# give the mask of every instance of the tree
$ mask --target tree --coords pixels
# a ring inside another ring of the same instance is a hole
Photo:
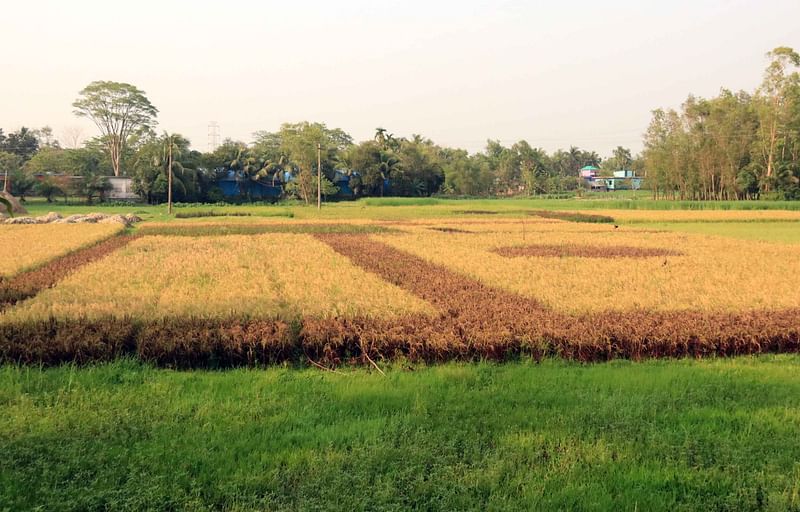
[[[78,195],[84,197],[86,200],[87,204],[92,204],[95,198],[103,199],[106,192],[107,192],[113,188],[106,177],[94,174],[89,174],[84,176],[74,184],[74,192]]]
[[[317,148],[320,144],[322,148],[322,164],[323,177],[330,183],[335,171],[335,166],[340,154],[353,144],[351,137],[340,129],[330,129],[321,123],[302,122],[294,124],[283,124],[278,134],[280,141],[280,150],[295,165],[293,180],[288,190],[294,193],[308,205],[312,197],[316,195],[317,157]]]
[[[11,178],[21,167],[21,159],[18,155],[3,151],[0,151],[0,176],[3,176],[4,182],[3,191],[8,192],[10,191],[10,186]]]
[[[284,181],[284,172],[291,172],[294,167],[289,158],[282,148],[282,141],[280,133],[262,131],[254,133],[255,141],[250,150],[256,157],[261,166],[253,178],[257,181],[267,180],[272,186],[276,186]]]
[[[73,159],[70,154],[75,150],[66,150],[49,147],[45,147],[33,156],[24,166],[25,170],[30,174],[74,174]]]
[[[383,165],[385,158],[379,142],[373,140],[363,142],[350,148],[344,157],[349,167],[353,172],[350,185],[356,196],[363,195],[380,195],[383,187],[383,174],[387,169]]]
[[[170,165],[171,161],[173,199],[184,202],[199,201],[205,198],[204,190],[209,188],[201,170],[196,167],[201,157],[190,150],[190,141],[179,134],[165,134],[159,137],[151,137],[140,148],[133,166],[133,189],[151,204],[169,200]]]
[[[60,149],[60,145],[58,140],[54,137],[52,128],[49,126],[45,126],[41,128],[32,131],[33,135],[38,139],[39,148]]]
[[[614,163],[616,168],[610,170],[629,170],[633,160],[631,150],[627,148],[621,146],[617,146],[613,152]]]
[[[437,193],[444,181],[444,177],[439,150],[431,140],[416,135],[410,140],[401,139],[398,152],[385,152],[390,161],[382,164],[381,170],[385,169],[384,175],[385,179],[389,179],[394,193],[398,195],[409,196],[423,196]],[[392,159],[396,160],[393,166],[389,165]]]
[[[22,126],[17,132],[12,132],[7,135],[2,135],[2,131],[0,131],[0,150],[9,153],[19,156],[23,163],[31,158],[39,149],[39,141],[34,131]]]
[[[53,177],[48,176],[37,182],[34,189],[39,196],[45,197],[48,203],[52,202],[55,195],[64,195],[64,191],[58,184]]]
[[[511,149],[516,154],[519,165],[521,179],[524,184],[526,190],[529,195],[541,192],[549,193],[548,179],[551,175],[549,158],[546,152],[540,148],[532,148],[527,141],[522,140],[514,144]]]
[[[455,150],[448,149],[443,151],[442,166],[445,179],[444,190],[448,193],[471,196],[486,195],[492,192],[493,174],[481,159],[472,157],[464,150],[459,149]]]
[[[789,109],[787,103],[791,98],[790,91],[798,86],[800,82],[800,76],[797,71],[789,72],[792,68],[800,67],[800,55],[791,48],[787,47],[778,47],[767,53],[767,58],[772,60],[765,70],[763,82],[757,93],[759,101],[759,116],[761,124],[760,134],[760,147],[765,166],[767,179],[771,178],[775,169],[776,153],[780,137],[784,136]]]
[[[69,149],[79,149],[84,138],[83,129],[77,126],[69,126],[64,129],[61,134],[61,141],[63,142],[63,146]]]
[[[9,179],[10,185],[9,190],[12,195],[18,197],[21,201],[25,201],[25,197],[31,192],[32,192],[36,183],[35,179],[23,171],[21,167],[18,167],[9,173]]]
[[[24,160],[20,155],[2,151],[0,151],[0,174],[4,180],[3,191],[18,197],[21,201],[25,201],[25,196],[32,191],[36,180],[23,170]]]
[[[73,104],[76,116],[89,118],[100,130],[110,158],[115,177],[121,175],[121,159],[130,138],[139,132],[152,130],[156,123],[157,109],[150,102],[143,92],[131,84],[107,81],[95,81],[82,90],[79,97]]]
[[[707,99],[690,96],[684,103],[680,112],[656,110],[645,137],[644,163],[646,179],[655,197],[708,200],[733,199],[756,196],[753,187],[757,187],[760,180],[758,166],[753,164],[751,155],[759,124],[751,96],[744,92],[736,93],[723,89],[718,97]]]

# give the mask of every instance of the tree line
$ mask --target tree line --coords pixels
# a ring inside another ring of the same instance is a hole
[[[233,176],[239,184],[255,183],[280,190],[280,197],[312,202],[320,163],[324,196],[341,195],[346,188],[348,196],[426,196],[436,194],[462,196],[558,195],[582,190],[588,185],[580,176],[580,169],[588,165],[597,166],[605,176],[622,169],[635,171],[657,198],[704,199],[752,199],[766,196],[800,200],[800,57],[792,48],[780,47],[768,53],[769,62],[761,85],[754,93],[723,91],[711,100],[690,96],[680,110],[657,109],[644,136],[644,150],[640,156],[619,145],[605,160],[595,152],[574,147],[549,153],[522,140],[508,146],[491,139],[478,154],[440,145],[421,135],[400,138],[383,128],[377,128],[372,139],[356,143],[347,132],[316,122],[285,123],[276,131],[258,131],[249,142],[227,139],[210,153],[191,149],[190,141],[179,134],[156,131],[158,110],[141,90],[130,84],[106,81],[93,82],[81,91],[73,104],[75,115],[92,121],[100,133],[83,144],[64,149],[48,127],[37,130],[23,129],[6,134],[0,129],[0,176],[8,175],[11,194],[23,197],[35,193],[49,199],[73,194],[91,200],[104,197],[110,186],[105,176],[131,176],[135,192],[151,204],[166,201],[171,170],[174,200],[185,202],[209,202],[254,199],[245,185],[237,198],[224,195],[219,181]]]
[[[7,136],[12,143],[0,146],[0,176],[8,169],[12,194],[24,197],[35,193],[51,200],[65,195],[82,196],[90,201],[101,197],[110,188],[105,176],[128,176],[132,178],[134,190],[150,204],[166,201],[168,178],[168,147],[172,147],[173,194],[177,202],[215,202],[225,200],[218,181],[233,174],[242,182],[249,181],[280,188],[283,197],[310,202],[316,197],[317,147],[321,147],[323,195],[332,196],[342,193],[337,186],[344,181],[352,197],[453,195],[474,196],[562,194],[580,189],[579,169],[586,165],[603,165],[608,169],[640,167],[630,150],[620,147],[604,162],[597,153],[575,147],[550,153],[522,141],[509,146],[490,140],[482,152],[470,154],[466,150],[441,146],[422,136],[398,137],[383,128],[376,129],[374,138],[356,144],[346,131],[313,122],[285,123],[276,131],[258,131],[250,143],[226,138],[214,151],[200,152],[192,149],[189,140],[179,134],[155,133],[152,122],[127,135],[125,143],[112,151],[109,139],[121,141],[121,137],[104,135],[89,139],[80,148],[63,148],[54,139],[47,142],[41,135],[52,131],[22,129]],[[24,146],[15,141],[23,133],[28,143]],[[249,200],[244,186],[239,200]]]
[[[722,90],[718,96],[711,98],[688,97],[680,109],[656,109],[645,135],[643,156],[646,182],[655,197],[708,200],[729,199],[752,199],[766,196],[785,199],[800,199],[800,55],[789,47],[778,47],[767,54],[769,61],[761,84],[754,92]]]
[[[276,131],[258,131],[249,142],[227,139],[210,153],[193,150],[188,139],[179,134],[156,131],[158,110],[141,90],[131,84],[101,81],[87,85],[73,104],[75,115],[92,120],[100,133],[78,147],[63,148],[49,129],[31,130],[24,128],[6,135],[0,130],[0,176],[7,171],[12,194],[23,197],[34,193],[52,200],[60,196],[81,196],[90,201],[102,197],[111,188],[105,176],[131,176],[135,192],[151,204],[166,201],[171,168],[174,200],[185,202],[215,202],[225,200],[219,181],[233,176],[241,183],[253,182],[279,189],[281,197],[310,202],[316,194],[316,176],[321,163],[323,195],[334,196],[346,188],[350,197],[379,196],[426,196],[437,194],[472,196],[559,194],[580,189],[579,169],[586,165],[602,165],[599,154],[574,147],[551,154],[522,140],[508,147],[490,139],[484,151],[472,155],[464,150],[442,146],[419,134],[401,138],[382,128],[377,128],[372,139],[356,143],[347,132],[316,122],[285,123]],[[638,165],[628,149],[619,147],[605,163],[609,170]],[[252,199],[245,185],[236,200]]]

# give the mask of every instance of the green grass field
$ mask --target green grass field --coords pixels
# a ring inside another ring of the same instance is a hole
[[[800,210],[800,202],[778,201],[678,201],[652,200],[644,191],[637,194],[587,194],[584,198],[560,199],[517,198],[511,199],[450,199],[428,198],[368,198],[359,200],[326,203],[321,211],[295,201],[289,201],[267,206],[246,205],[214,206],[207,205],[177,206],[175,212],[187,212],[204,210],[244,212],[259,217],[294,217],[300,219],[345,219],[360,218],[380,220],[398,220],[415,218],[460,216],[467,212],[491,211],[503,215],[517,216],[526,215],[529,210],[585,210],[589,209],[654,210]],[[25,204],[31,215],[41,215],[54,211],[67,215],[77,213],[99,212],[106,213],[135,213],[148,220],[169,221],[166,205],[157,206],[136,204],[119,206],[49,203],[37,198],[32,198]]]
[[[158,370],[128,360],[80,369],[69,366],[52,369],[3,367],[0,379],[0,509],[97,510],[301,510],[800,510],[800,356],[768,356],[725,360],[629,362],[589,365],[560,362],[458,365],[389,369],[386,376],[365,370],[345,370],[340,374],[298,368],[181,372]]]

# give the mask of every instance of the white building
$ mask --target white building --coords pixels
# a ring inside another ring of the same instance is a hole
[[[110,200],[129,201],[138,201],[142,198],[133,191],[133,180],[129,177],[117,177],[113,176],[107,178],[112,187],[106,194],[106,198]]]

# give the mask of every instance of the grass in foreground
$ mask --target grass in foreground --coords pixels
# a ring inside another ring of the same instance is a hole
[[[0,374],[0,509],[18,510],[38,507],[63,510],[138,509],[262,509],[505,510],[534,509],[591,510],[799,510],[800,498],[800,355],[723,360],[624,362],[588,366],[560,362],[462,365],[452,364],[409,371],[397,366],[384,377],[361,369],[340,375],[309,369],[280,368],[223,372],[158,370],[130,361],[79,369],[69,366],[46,370],[5,365]]]

